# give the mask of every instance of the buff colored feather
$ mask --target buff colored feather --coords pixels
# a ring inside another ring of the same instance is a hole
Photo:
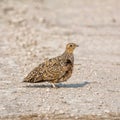
[[[27,76],[27,77],[24,78],[24,82],[29,82],[33,83],[42,82],[47,82],[45,81],[52,83],[52,86],[55,87],[55,83],[63,82],[70,78],[72,74],[73,70],[74,62],[74,57],[73,52],[76,47],[77,47],[79,46],[74,43],[70,43],[66,45],[66,47],[65,52],[61,55],[57,57],[49,59],[44,62],[40,64],[39,65],[39,66],[33,69]]]

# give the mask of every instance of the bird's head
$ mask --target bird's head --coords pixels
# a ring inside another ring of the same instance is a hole
[[[66,46],[66,52],[69,53],[73,53],[73,52],[76,47],[80,47],[76,44],[74,43],[68,43]]]

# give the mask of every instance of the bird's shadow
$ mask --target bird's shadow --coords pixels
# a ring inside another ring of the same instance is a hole
[[[74,83],[70,84],[60,84],[62,83],[56,84],[56,87],[61,88],[76,88],[83,87],[88,84],[89,84],[91,83],[86,81],[82,83],[79,83],[73,84]],[[43,85],[38,84],[40,85],[33,84],[35,85],[28,85],[24,87],[31,88],[52,88],[52,86],[50,84],[46,85],[41,84]]]

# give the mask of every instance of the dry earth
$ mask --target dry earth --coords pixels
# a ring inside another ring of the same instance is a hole
[[[120,0],[56,0],[1,0],[0,3],[0,119],[20,119],[24,120],[37,119],[52,119],[80,119],[99,120],[103,119],[112,120],[120,120],[120,49]],[[75,52],[75,64],[73,76],[65,83],[59,84],[57,85],[61,88],[55,89],[51,88],[49,83],[36,84],[22,83],[23,78],[37,65],[42,62],[46,58],[50,58],[59,55],[64,51],[66,43],[75,41],[80,47]]]

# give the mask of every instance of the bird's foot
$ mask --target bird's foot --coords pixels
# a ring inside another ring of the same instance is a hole
[[[53,88],[57,88],[57,85],[56,87],[54,83],[51,83],[51,84]]]

